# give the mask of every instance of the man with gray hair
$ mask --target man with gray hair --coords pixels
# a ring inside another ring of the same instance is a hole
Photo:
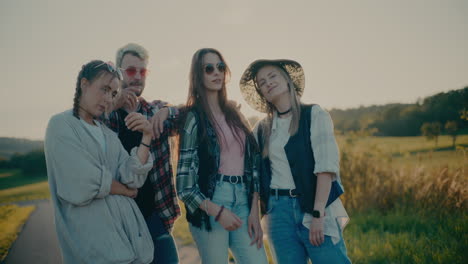
[[[117,67],[121,68],[123,73],[122,90],[119,97],[114,101],[114,110],[104,122],[117,134],[125,149],[129,152],[136,146],[143,145],[149,148],[153,159],[153,166],[143,186],[138,190],[138,194],[135,200],[145,219],[154,242],[154,258],[153,263],[170,264],[179,262],[177,251],[171,232],[175,221],[180,214],[180,209],[178,205],[174,185],[169,140],[169,136],[175,133],[176,127],[175,122],[179,114],[178,109],[169,105],[165,102],[159,100],[148,102],[141,96],[145,87],[145,83],[148,72],[147,67],[149,57],[146,49],[137,44],[129,43],[117,51],[116,61]],[[129,130],[126,126],[124,120],[128,114],[135,111],[147,117],[153,123],[155,137],[149,146],[141,142],[142,133]]]

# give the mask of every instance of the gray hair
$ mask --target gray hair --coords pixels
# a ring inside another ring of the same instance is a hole
[[[121,67],[122,62],[123,58],[126,54],[130,54],[139,58],[147,62],[149,57],[148,52],[144,47],[138,44],[134,43],[129,43],[119,49],[118,50],[116,56],[116,65],[117,67]]]

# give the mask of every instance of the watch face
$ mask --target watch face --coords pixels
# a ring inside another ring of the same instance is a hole
[[[316,218],[320,218],[320,212],[316,210],[315,209],[312,213],[312,216]]]

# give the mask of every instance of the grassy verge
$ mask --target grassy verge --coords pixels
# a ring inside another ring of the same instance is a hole
[[[11,169],[7,170],[3,169],[0,169],[0,190],[2,190],[20,186],[30,184],[41,182],[47,180],[47,176],[46,174],[42,175],[30,175],[24,174],[21,170],[17,169]]]
[[[32,184],[24,185],[19,187],[11,188],[3,190],[0,190],[0,203],[8,203],[13,202],[33,200],[40,199],[46,199],[50,197],[49,187],[47,181],[43,181],[41,182]]]
[[[174,226],[173,233],[174,236],[180,241],[182,245],[195,245],[193,239],[189,230],[188,223],[186,220],[185,213],[185,208],[182,203],[179,203],[181,208],[182,215],[179,217]]]
[[[395,211],[385,215],[374,212],[352,216],[352,221],[346,229],[344,234],[350,259],[355,263],[463,263],[468,257],[466,250],[468,243],[468,215],[461,213],[451,214],[442,216],[438,215],[429,216],[421,213]]]
[[[0,207],[0,262],[5,258],[12,243],[16,240],[18,232],[20,231],[20,229],[34,209],[36,207],[32,206],[20,207],[16,205],[5,205]]]

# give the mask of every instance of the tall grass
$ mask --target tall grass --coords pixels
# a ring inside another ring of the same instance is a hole
[[[341,156],[341,176],[345,185],[346,193],[343,197],[345,206],[349,211],[360,212],[373,209],[383,212],[396,208],[413,210],[416,208],[421,211],[431,211],[435,210],[440,213],[466,212],[468,208],[468,181],[465,165],[467,161],[464,150],[459,151],[464,157],[464,161],[456,168],[451,168],[447,166],[440,168],[427,167],[422,163],[416,163],[412,166],[401,166],[391,155],[380,152],[366,151],[352,151],[352,145],[346,145]]]
[[[466,150],[462,148],[452,153],[460,163],[445,163],[445,160],[438,160],[427,157],[420,156],[418,162],[401,163],[406,157],[395,157],[391,152],[383,151],[377,147],[363,147],[363,141],[357,146],[355,140],[348,140],[341,147],[341,175],[346,191],[342,199],[351,217],[351,221],[344,234],[351,260],[357,263],[462,263],[468,259],[468,179],[466,169],[467,161]]]

